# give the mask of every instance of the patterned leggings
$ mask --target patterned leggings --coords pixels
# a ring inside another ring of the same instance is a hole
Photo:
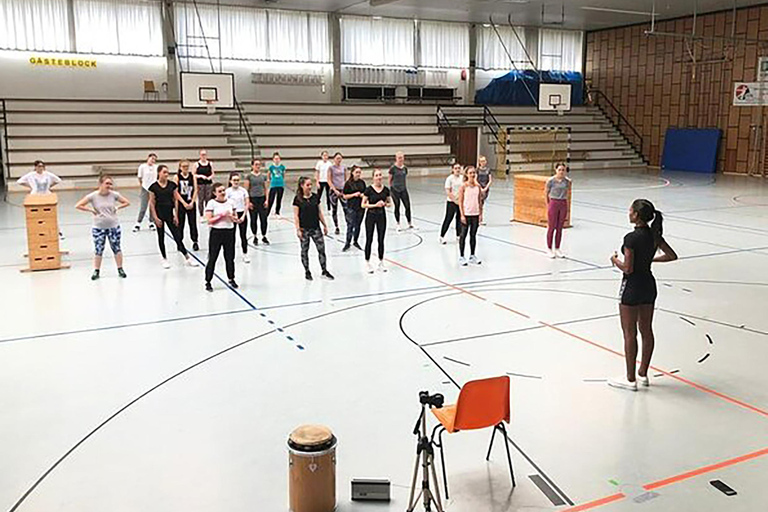
[[[121,230],[120,226],[116,226],[117,227],[103,229],[99,228],[92,228],[92,234],[96,256],[102,256],[104,252],[106,241],[108,240],[113,253],[117,254],[121,252]]]
[[[320,265],[322,270],[326,271],[326,257],[323,233],[319,227],[314,229],[304,229],[302,238],[301,239],[301,261],[306,271],[309,271],[309,261],[308,252],[309,254],[310,241],[313,241],[318,251]]]

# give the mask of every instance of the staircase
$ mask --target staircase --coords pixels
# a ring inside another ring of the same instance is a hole
[[[483,141],[480,152],[490,155],[496,153],[496,138],[498,133],[504,134],[507,127],[558,127],[563,129],[556,141],[542,137],[514,137],[508,148],[508,172],[534,172],[551,171],[553,154],[557,154],[556,159],[564,161],[567,147],[566,130],[570,129],[570,168],[582,170],[615,169],[644,169],[647,165],[643,158],[630,142],[598,107],[576,107],[570,112],[562,116],[551,113],[540,112],[534,107],[514,107],[453,106],[439,108],[438,118],[442,118],[452,126],[476,126],[482,129]]]

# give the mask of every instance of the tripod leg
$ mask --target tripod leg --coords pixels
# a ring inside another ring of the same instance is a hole
[[[436,499],[433,497],[437,508],[437,512],[443,512],[443,508],[439,491],[439,484],[434,463],[434,455],[430,455],[431,474],[434,485],[435,492],[434,492]],[[448,498],[446,494],[446,501]]]
[[[446,468],[444,456],[444,447],[442,437],[443,432],[445,432],[445,429],[441,429],[438,436],[441,460],[441,464],[444,483],[445,495],[446,500],[450,499],[449,498],[447,478]]]
[[[512,483],[513,489],[516,485],[513,468],[510,451],[509,446],[509,439],[507,434],[506,429],[503,423],[501,423],[500,426],[502,433],[504,436],[506,451],[508,459],[509,466]]]
[[[409,501],[409,506],[407,510],[408,512],[412,512],[415,508],[416,504],[418,501],[418,497],[416,497],[416,484],[418,476],[420,461],[421,463],[420,451],[422,451],[418,447],[417,452],[416,461],[414,469],[412,481],[411,490]]]
[[[498,428],[498,425],[494,426],[494,427],[492,436],[488,450],[486,458],[486,462],[487,461],[489,460],[496,432]]]

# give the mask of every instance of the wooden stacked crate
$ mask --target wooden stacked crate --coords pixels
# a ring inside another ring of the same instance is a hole
[[[548,222],[547,217],[546,190],[545,192],[546,183],[550,176],[522,174],[517,173],[514,177],[514,200],[513,221],[536,225],[546,227]],[[566,220],[564,227],[571,227],[571,192],[569,188],[568,197],[568,210]]]
[[[57,196],[53,194],[28,194],[25,199],[24,204],[26,215],[29,267],[26,271],[51,270],[70,267],[66,264],[62,264],[61,257],[62,253],[59,248],[59,234],[57,216]]]

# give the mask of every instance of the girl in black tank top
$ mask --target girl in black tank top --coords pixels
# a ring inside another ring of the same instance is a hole
[[[199,250],[199,245],[198,243],[199,235],[197,227],[197,218],[195,204],[196,197],[198,193],[197,180],[195,176],[189,169],[190,165],[189,161],[183,159],[179,164],[179,170],[177,174],[176,179],[178,185],[179,201],[177,208],[179,225],[178,225],[182,238],[184,237],[185,225],[189,225],[190,234],[193,244],[193,250]]]
[[[204,164],[199,161],[198,160],[196,168],[196,172],[199,181],[207,183],[212,183],[212,175],[213,173],[212,164],[209,160]]]

